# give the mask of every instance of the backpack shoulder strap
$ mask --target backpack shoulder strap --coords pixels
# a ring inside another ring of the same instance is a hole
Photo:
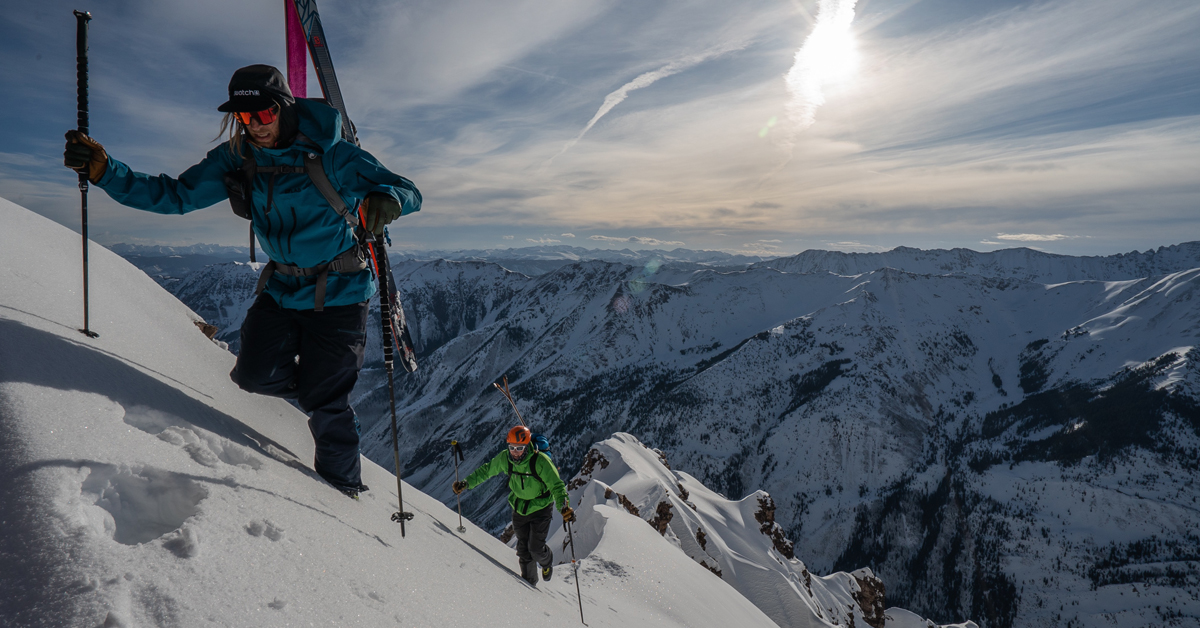
[[[349,208],[334,188],[325,170],[321,155],[311,151],[305,153],[304,160],[305,169],[309,177],[318,190],[334,210],[353,227],[358,227],[357,217],[352,215]]]

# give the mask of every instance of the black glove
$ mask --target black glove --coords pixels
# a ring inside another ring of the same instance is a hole
[[[564,522],[572,522],[576,520],[576,518],[573,509],[567,506],[560,511]]]
[[[371,232],[377,235],[382,235],[385,226],[400,216],[402,209],[401,205],[390,195],[375,192],[368,194],[364,200],[366,223],[366,228]]]
[[[76,130],[67,131],[65,136],[67,141],[64,153],[64,165],[80,173],[88,176],[89,181],[96,184],[106,171],[108,157],[104,148],[99,142]]]
[[[457,481],[453,483],[452,488],[454,494],[458,495],[465,491],[468,487],[466,481]]]

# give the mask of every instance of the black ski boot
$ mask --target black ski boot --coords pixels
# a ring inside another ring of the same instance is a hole
[[[548,581],[551,579],[553,571],[553,565],[548,565],[541,568],[541,576],[543,581]]]
[[[340,492],[349,497],[357,501],[360,500],[360,494],[369,490],[369,487],[361,484],[357,487],[337,487]]]
[[[530,585],[536,587],[538,582],[538,565],[534,562],[520,564],[522,578],[526,580]]]

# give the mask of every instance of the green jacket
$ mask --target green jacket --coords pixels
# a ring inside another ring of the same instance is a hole
[[[525,516],[542,509],[554,502],[560,511],[569,505],[569,497],[564,483],[550,458],[543,453],[537,452],[530,456],[524,456],[519,460],[511,460],[507,448],[465,478],[468,487],[472,489],[496,475],[503,474],[508,475],[509,503],[516,513]]]

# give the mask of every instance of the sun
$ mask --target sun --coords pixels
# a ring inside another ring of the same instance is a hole
[[[854,77],[859,66],[859,57],[856,40],[847,19],[843,25],[842,20],[833,20],[827,23],[819,23],[805,43],[800,52],[807,55],[807,65],[816,75],[823,86],[844,82]]]
[[[825,103],[824,88],[848,82],[856,76],[859,65],[858,47],[852,28],[856,0],[820,0],[815,27],[795,54],[794,65],[786,76],[786,83],[791,96],[788,106],[789,114],[797,130],[806,128],[814,122],[816,109]]]

